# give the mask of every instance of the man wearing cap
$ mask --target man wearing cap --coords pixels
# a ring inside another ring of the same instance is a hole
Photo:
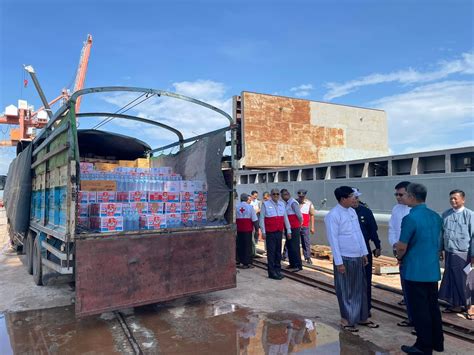
[[[260,213],[260,226],[263,238],[266,239],[267,252],[268,272],[269,278],[279,280],[283,279],[281,272],[281,260],[282,238],[282,234],[285,227],[288,232],[287,238],[291,240],[291,228],[286,211],[286,207],[283,201],[279,200],[280,194],[279,189],[271,189],[271,199],[263,202]]]
[[[301,244],[306,264],[312,264],[311,257],[311,252],[310,233],[313,234],[314,232],[315,218],[315,211],[313,203],[308,199],[306,198],[307,190],[301,189],[297,191],[298,197],[298,201],[303,219],[300,231],[301,240]]]
[[[239,268],[247,269],[252,267],[252,260],[253,256],[252,251],[253,240],[252,234],[254,229],[257,231],[259,227],[258,224],[258,219],[255,210],[250,203],[250,196],[243,192],[240,197],[241,202],[236,207],[237,243],[237,255],[238,261],[243,265]]]
[[[373,214],[371,210],[364,205],[358,198],[362,195],[357,188],[353,188],[355,198],[352,206],[356,212],[358,217],[360,227],[365,240],[366,245],[368,252],[368,263],[365,267],[365,273],[367,285],[367,295],[369,318],[371,314],[371,293],[372,269],[373,261],[370,244],[370,240],[374,243],[375,247],[373,255],[378,258],[381,253],[381,243],[377,233],[378,227]]]

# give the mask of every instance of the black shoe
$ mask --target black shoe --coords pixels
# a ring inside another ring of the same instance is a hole
[[[281,260],[282,262],[286,262],[287,260],[287,258],[286,257],[282,257]]]
[[[307,264],[312,265],[313,264],[311,258],[306,258],[305,261]]]
[[[291,265],[289,265],[284,268],[286,269],[288,270],[289,269],[294,269],[295,267]]]
[[[284,277],[281,275],[273,275],[268,277],[271,279],[276,280],[280,280]]]
[[[444,345],[439,346],[441,347],[433,347],[433,351],[434,350],[438,352],[444,352]]]
[[[402,351],[406,353],[413,354],[424,354],[424,352],[423,351],[419,349],[414,346],[412,346],[402,345],[401,348]]]
[[[284,278],[284,277],[280,272],[277,276],[280,280]]]

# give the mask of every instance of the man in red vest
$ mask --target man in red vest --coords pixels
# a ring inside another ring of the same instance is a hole
[[[302,265],[300,249],[300,229],[303,219],[298,202],[292,197],[287,189],[283,189],[280,191],[282,199],[286,204],[286,211],[290,225],[291,229],[291,239],[287,239],[285,245],[288,250],[288,255],[289,263],[288,270],[292,272],[296,272],[302,270]],[[285,234],[288,235],[288,229]]]
[[[244,192],[240,197],[241,202],[236,207],[237,243],[237,256],[238,260],[242,265],[237,267],[244,269],[253,268],[252,264],[253,254],[252,250],[253,242],[253,231],[259,231],[258,219],[255,210],[250,203],[250,196]]]
[[[312,264],[311,256],[311,252],[310,233],[313,234],[315,230],[314,228],[315,222],[315,211],[314,206],[312,202],[306,198],[307,190],[301,189],[297,191],[298,196],[298,200],[303,220],[300,231],[301,239],[301,243],[305,260],[307,264]]]
[[[269,278],[279,280],[283,279],[281,272],[281,262],[282,234],[284,229],[286,228],[288,232],[287,240],[291,240],[291,228],[286,211],[286,207],[283,201],[280,200],[280,193],[278,189],[271,189],[271,199],[263,202],[260,213],[260,226],[263,238],[266,239],[267,250],[268,272]]]

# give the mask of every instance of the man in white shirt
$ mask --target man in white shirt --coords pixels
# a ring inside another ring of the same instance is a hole
[[[396,256],[396,244],[398,243],[400,236],[402,219],[409,213],[410,209],[407,205],[403,204],[403,198],[407,193],[406,187],[411,183],[407,181],[402,181],[395,186],[395,191],[394,195],[398,203],[393,207],[391,215],[389,222],[388,231],[388,239],[391,246],[392,246],[394,255]],[[409,327],[413,326],[412,321],[411,313],[408,306],[406,302],[405,288],[404,283],[404,278],[402,273],[402,269],[400,267],[400,277],[401,285],[404,297],[398,304],[407,306],[407,313],[408,319],[396,324],[403,327]]]
[[[351,207],[354,203],[355,198],[353,189],[348,186],[340,186],[334,192],[338,203],[326,216],[324,220],[326,228],[326,232],[333,256],[335,286],[341,315],[341,327],[345,330],[352,332],[358,332],[357,324],[377,329],[378,325],[368,320],[368,309],[366,281],[364,268],[368,262],[367,256],[368,252],[355,210]]]
[[[250,195],[250,204],[254,209],[257,215],[257,217],[259,217],[261,205],[261,202],[258,198],[258,192],[259,191],[253,190]],[[252,243],[252,249],[253,257],[257,257],[256,249],[257,245],[260,235],[260,231],[258,228],[254,233]]]

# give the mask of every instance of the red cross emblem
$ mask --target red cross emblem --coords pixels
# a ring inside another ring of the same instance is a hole
[[[245,208],[241,207],[239,210],[242,215],[245,211]]]

